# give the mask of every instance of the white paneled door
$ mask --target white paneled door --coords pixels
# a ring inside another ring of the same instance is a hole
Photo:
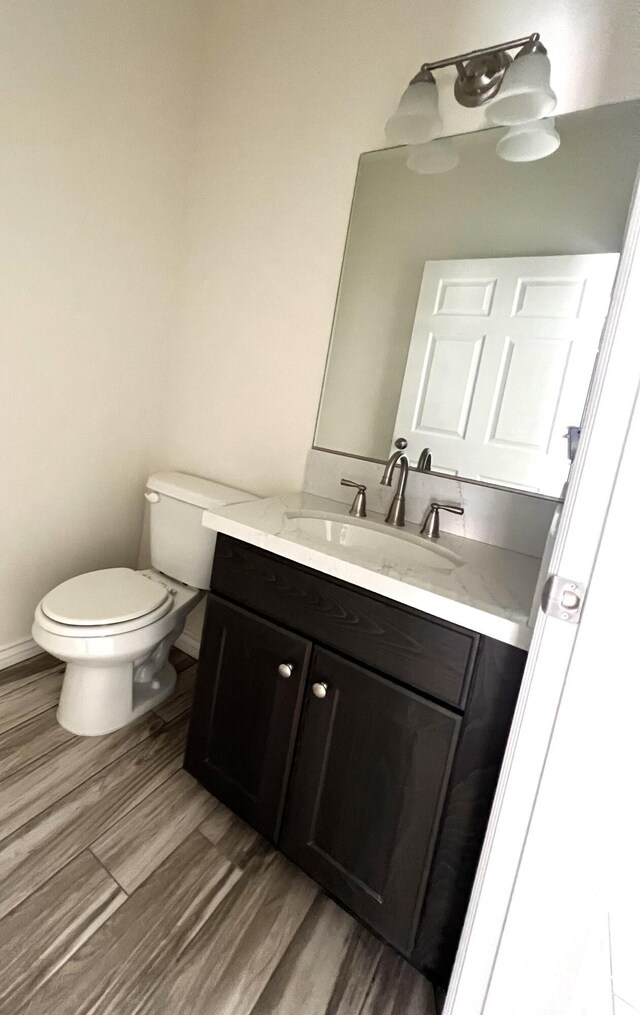
[[[566,429],[580,423],[617,265],[618,253],[579,255],[432,261],[425,264],[393,438],[406,437],[412,464],[425,446],[431,448],[434,471],[559,496],[568,473]]]

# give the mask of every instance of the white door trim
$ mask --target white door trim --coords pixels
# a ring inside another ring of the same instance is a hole
[[[480,1015],[483,1011],[549,747],[578,627],[539,614],[492,812],[445,1005],[444,1015]],[[582,438],[572,472],[549,570],[589,585],[640,381],[640,194],[636,181],[617,278],[585,414]]]

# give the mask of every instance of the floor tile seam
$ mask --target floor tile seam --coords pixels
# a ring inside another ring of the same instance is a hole
[[[3,702],[10,701],[19,702],[29,697],[38,697],[34,692],[42,691],[42,695],[51,693],[49,689],[40,689],[37,685],[39,680],[43,680],[48,677],[60,677],[62,683],[63,674],[55,671],[51,673],[45,674],[40,677],[14,688],[10,691],[6,691],[0,695],[0,706]],[[55,681],[56,695],[59,695],[59,689],[57,689],[57,681]]]
[[[96,843],[115,826],[111,825],[106,829],[87,847],[107,872],[130,898],[138,889],[142,887],[153,874],[157,871],[158,867],[172,856],[175,851],[182,846],[189,836],[199,832],[199,824],[186,830],[184,836],[177,842],[167,855],[160,862],[157,867],[154,868],[132,889],[127,888],[118,878],[117,874],[111,871],[101,859],[94,849]],[[171,776],[156,787],[144,800],[159,790],[177,774],[175,771]],[[223,856],[208,839],[208,838],[200,833],[207,842],[215,851],[219,855]],[[127,811],[115,824],[129,815],[132,811]],[[178,772],[184,770],[178,768]],[[206,818],[199,823],[202,824]]]
[[[36,893],[45,889],[51,880],[60,874],[68,867],[79,859],[84,852],[90,852],[93,857],[97,859],[89,847],[85,847],[67,860],[59,867],[50,873],[48,877],[37,885],[32,892],[22,898],[18,904],[0,916],[0,931],[4,921],[13,914],[21,906],[27,903]],[[106,871],[111,881],[113,881],[119,891],[121,887],[108,871]]]
[[[2,788],[2,784],[14,776],[23,772],[28,765],[35,761],[39,761],[48,756],[48,755],[69,743],[73,739],[74,735],[70,733],[69,738],[56,745],[49,748],[41,753],[34,756],[25,763],[7,775],[0,774],[0,791]],[[38,716],[33,716],[18,725],[20,726],[25,725]],[[20,727],[17,726],[3,732],[9,732]],[[53,711],[56,707],[54,706],[44,711]],[[1,740],[4,734],[0,734],[0,748],[2,747]]]
[[[43,670],[25,674],[21,677],[11,681],[7,679],[3,680],[2,675],[5,671],[0,670],[0,700],[4,697],[23,686],[27,687],[46,677],[62,671],[64,668],[64,662],[57,665],[49,667]],[[13,682],[15,686],[9,689],[3,689],[4,685],[7,685]]]
[[[201,923],[194,934],[180,950],[177,954],[167,954],[167,965],[172,964],[177,969],[183,954],[190,951],[193,942],[197,940],[201,932],[208,922],[216,913],[220,905],[224,904],[227,893],[225,893],[212,910]],[[219,876],[216,883],[222,883],[234,873],[238,874],[237,882],[243,877],[243,872],[228,861],[226,857],[222,856],[212,843],[194,829],[189,834],[199,836],[206,844],[208,848],[207,852],[213,851],[219,858],[227,863],[227,867]],[[144,997],[132,1008],[127,1010],[127,1015],[135,1015],[146,1003]],[[162,862],[166,863],[176,850],[180,849],[185,844],[183,839]],[[92,1006],[82,1015],[98,1014],[99,1009]],[[128,898],[133,898],[142,885],[138,885],[132,893],[127,895]],[[162,988],[163,983],[154,983],[152,992]],[[201,894],[205,888],[201,887],[198,894]],[[157,867],[149,876],[157,873]],[[232,885],[230,890],[235,886]],[[99,1002],[99,998],[95,1003]]]
[[[183,710],[179,712],[170,719],[164,719],[161,715],[157,716],[162,719],[162,721],[168,724],[177,720],[184,717],[190,710],[191,706],[191,701]]]
[[[88,775],[53,802],[46,805],[39,811],[32,815],[11,831],[4,835],[0,829],[0,845],[31,821],[36,819],[51,808],[62,804],[68,796],[80,789],[111,766],[116,764],[126,758],[130,753],[148,740],[154,731],[150,731],[127,750]],[[72,741],[65,742],[41,757],[46,757],[51,753],[67,746]],[[165,723],[162,729],[169,725]]]
[[[135,744],[127,751],[79,783],[58,799],[28,819],[6,836],[0,835],[0,851],[3,846],[12,836],[16,835],[31,822],[40,818],[53,808],[63,805],[66,799],[110,768],[125,760],[131,752],[138,748],[151,737],[151,732]],[[137,801],[132,805],[101,831],[99,835],[83,846],[80,851],[90,846],[103,834],[142,801]],[[147,794],[142,798],[143,800],[172,777],[176,773],[173,771]],[[161,729],[165,728],[170,724],[165,724]],[[179,753],[184,753],[182,748]]]
[[[19,718],[20,719],[16,722],[4,727],[0,726],[0,736],[13,730],[29,721],[38,717],[56,706],[48,702],[45,707],[37,709],[36,711],[30,711]],[[0,710],[2,705],[2,700],[0,697]]]
[[[224,875],[225,879],[238,875],[229,889],[207,916],[200,924],[193,933],[186,937],[172,957],[173,965],[176,972],[180,971],[184,962],[189,962],[194,949],[198,949],[202,937],[211,921],[219,917],[219,909],[225,905],[229,895],[243,879],[248,877],[247,871],[239,867],[216,849],[215,845],[196,829],[193,834],[200,836],[211,850],[223,861],[228,865]]]
[[[179,768],[174,771],[170,772],[161,782],[156,785],[147,793],[115,818],[112,822],[103,828],[97,836],[88,843],[86,847],[93,853],[93,847],[97,841],[134,810],[138,806],[167,782],[182,768]],[[123,758],[127,755],[122,755]],[[117,761],[121,760],[120,757]]]
[[[98,854],[94,851],[93,845],[99,840],[95,839],[86,849],[95,859],[99,865],[119,889],[129,898],[130,898],[133,892],[128,891],[126,887],[120,882],[115,873],[109,870]]]

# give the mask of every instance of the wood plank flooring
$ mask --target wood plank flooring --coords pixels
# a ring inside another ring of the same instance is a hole
[[[126,729],[98,738],[77,738],[57,725],[55,714],[63,667],[45,653],[0,674],[0,1015],[435,1015],[432,987],[415,970],[321,892],[315,884],[207,792],[181,768],[195,671],[193,659],[174,649],[171,660],[180,673],[173,697]]]

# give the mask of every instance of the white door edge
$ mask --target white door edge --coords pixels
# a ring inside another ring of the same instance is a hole
[[[578,628],[539,613],[497,790],[444,1009],[444,1015],[482,1015],[486,999],[557,714]],[[582,582],[587,588],[595,561],[640,382],[640,344],[638,334],[640,315],[640,194],[637,180],[631,205],[620,263],[584,418],[582,437],[569,483],[549,571]]]

